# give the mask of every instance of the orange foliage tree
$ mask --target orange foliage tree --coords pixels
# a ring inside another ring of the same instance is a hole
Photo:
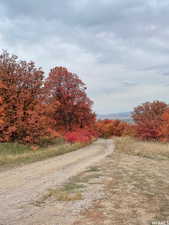
[[[54,67],[50,72],[48,77],[45,81],[44,88],[49,94],[48,100],[53,106],[56,102],[60,103],[57,109],[53,115],[53,118],[57,126],[58,127],[65,132],[80,128],[88,127],[93,125],[95,121],[95,114],[91,111],[92,102],[87,96],[85,92],[86,88],[85,84],[81,81],[77,75],[70,72],[65,68],[61,67]]]
[[[40,68],[36,68],[34,62],[19,61],[16,55],[11,55],[4,50],[0,56],[0,95],[2,99],[2,105],[4,113],[3,118],[3,129],[0,130],[0,141],[19,141],[29,143],[34,143],[38,142],[40,137],[46,134],[47,119],[44,113],[45,104],[44,103],[44,96],[42,91],[43,81],[43,72]]]
[[[118,136],[129,135],[133,135],[134,131],[134,126],[123,121],[119,120],[112,120],[106,119],[104,120],[98,120],[96,124],[97,130],[101,137],[107,138],[113,136]]]
[[[0,55],[0,142],[17,141],[25,143],[38,143],[42,137],[58,137],[61,130],[63,134],[69,131],[77,129],[83,134],[88,135],[89,129],[92,134],[92,127],[95,123],[95,114],[91,111],[92,101],[87,96],[85,91],[86,87],[76,74],[70,73],[66,68],[60,67],[56,67],[50,71],[48,78],[44,80],[43,71],[35,66],[34,62],[29,62],[18,60],[18,57],[14,55],[10,55],[7,51],[3,51]],[[82,129],[88,129],[88,132],[85,133]]]
[[[152,102],[147,102],[135,108],[133,113],[132,114],[133,120],[135,121],[136,125],[136,136],[142,139],[143,140],[158,140],[159,136],[159,128],[162,124],[163,123],[162,116],[165,111],[168,107],[168,106],[166,103],[158,101],[154,101],[151,103]]]

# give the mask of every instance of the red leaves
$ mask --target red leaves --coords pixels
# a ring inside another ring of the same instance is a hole
[[[3,108],[4,115],[3,116],[3,120],[4,122],[3,127],[0,131],[0,141],[13,141],[17,140],[22,142],[35,143],[39,141],[40,136],[44,135],[46,128],[43,119],[45,119],[42,114],[44,106],[42,103],[43,101],[42,89],[43,81],[43,73],[40,68],[36,68],[33,62],[19,61],[15,55],[10,56],[5,50],[0,56],[0,89],[1,105]]]
[[[164,142],[168,142],[169,140],[169,109],[167,109],[162,115],[162,123],[159,128],[158,131],[159,139]]]
[[[92,139],[96,138],[96,133],[91,130],[85,129],[78,129],[74,131],[70,131],[65,134],[64,137],[65,140],[71,143],[79,142],[80,143],[89,143]]]
[[[155,102],[147,102],[135,108],[133,113],[132,115],[135,122],[135,124],[129,124],[125,122],[123,122],[119,120],[101,120],[96,123],[96,126],[99,133],[101,137],[103,137],[107,138],[113,136],[125,136],[123,135],[135,136],[141,139],[142,140],[155,140],[159,141],[168,142],[169,140],[169,107],[166,103],[157,101],[153,101]]]
[[[86,88],[83,82],[75,74],[71,73],[65,68],[61,67],[57,67],[51,70],[48,77],[44,83],[43,71],[39,68],[37,68],[33,62],[20,61],[16,56],[10,55],[4,50],[0,56],[0,141],[17,141],[25,143],[32,143],[36,144],[39,143],[41,138],[47,136],[51,138],[59,137],[61,133],[77,128],[82,128],[95,123],[95,114],[92,113],[91,108],[92,103],[85,93]]]
[[[159,136],[159,129],[163,122],[162,117],[163,113],[164,113],[168,106],[168,105],[163,102],[155,101],[151,103],[149,102],[147,102],[135,108],[133,114],[133,118],[136,124],[136,136],[142,139],[143,140],[158,140]]]
[[[64,128],[64,130],[68,131],[72,130],[76,128],[83,128],[88,125],[94,124],[95,120],[95,114],[92,113],[91,108],[92,102],[87,96],[85,92],[86,88],[84,84],[77,75],[70,72],[65,68],[61,67],[56,67],[51,70],[47,79],[46,79],[44,87],[49,96],[48,100],[53,106],[55,101],[60,103],[53,115],[53,118],[56,123],[58,128],[60,129]]]
[[[161,116],[166,109],[168,107],[166,103],[158,101],[154,101],[151,103],[152,102],[147,102],[141,105],[136,107],[132,115],[135,122],[137,123],[153,121],[161,120]]]

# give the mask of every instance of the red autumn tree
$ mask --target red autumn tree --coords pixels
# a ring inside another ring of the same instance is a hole
[[[0,131],[3,130],[4,126],[4,118],[5,114],[3,104],[3,100],[1,96],[0,99]]]
[[[36,68],[34,62],[19,61],[17,56],[13,55],[12,56],[4,50],[0,56],[0,82],[4,85],[0,85],[0,96],[3,101],[2,106],[5,114],[4,119],[3,129],[0,130],[0,140],[3,141],[15,141],[15,140],[23,142],[34,143],[38,142],[40,137],[44,135],[46,131],[46,124],[47,122],[46,117],[43,113],[46,106],[43,101],[44,96],[42,92],[43,78],[43,72],[40,68]]]
[[[95,118],[95,114],[93,114],[91,108],[92,102],[87,96],[85,91],[86,87],[82,81],[81,81],[77,75],[70,72],[65,68],[61,67],[54,67],[50,72],[48,77],[45,82],[44,88],[48,93],[49,98],[48,99],[49,103],[54,105],[56,101],[59,102],[59,105],[53,116],[54,119],[59,127],[65,131],[70,131],[77,128],[83,128],[90,125],[94,124]]]
[[[159,135],[160,141],[167,142],[169,141],[169,109],[168,109],[166,110],[165,110],[164,114],[163,112],[161,119],[162,117],[162,123],[159,128]]]
[[[166,103],[158,101],[154,101],[151,103],[152,102],[147,102],[135,108],[133,113],[132,116],[136,124],[136,135],[142,139],[145,140],[157,140],[159,136],[159,128],[162,124],[162,115],[167,108],[168,106]]]

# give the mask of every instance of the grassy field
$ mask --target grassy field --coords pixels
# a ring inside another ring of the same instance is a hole
[[[74,151],[84,146],[84,144],[76,143],[77,144],[72,144],[64,143],[63,139],[57,139],[50,145],[45,147],[41,147],[37,149],[35,148],[31,148],[31,146],[24,145],[16,143],[0,143],[0,171],[9,168],[22,165],[33,162],[42,160],[63,154]]]

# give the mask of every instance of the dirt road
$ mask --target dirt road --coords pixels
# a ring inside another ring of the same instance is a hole
[[[4,172],[0,173],[0,225],[23,225],[22,224],[22,219],[26,217],[31,216],[29,211],[25,211],[25,205],[29,205],[29,204],[37,199],[44,194],[44,192],[50,188],[55,187],[62,184],[69,178],[78,174],[88,167],[93,165],[102,159],[106,156],[112,153],[113,149],[113,145],[112,140],[99,140],[91,145],[74,152],[68,153],[64,155],[31,164]],[[16,221],[21,221],[20,224]]]

